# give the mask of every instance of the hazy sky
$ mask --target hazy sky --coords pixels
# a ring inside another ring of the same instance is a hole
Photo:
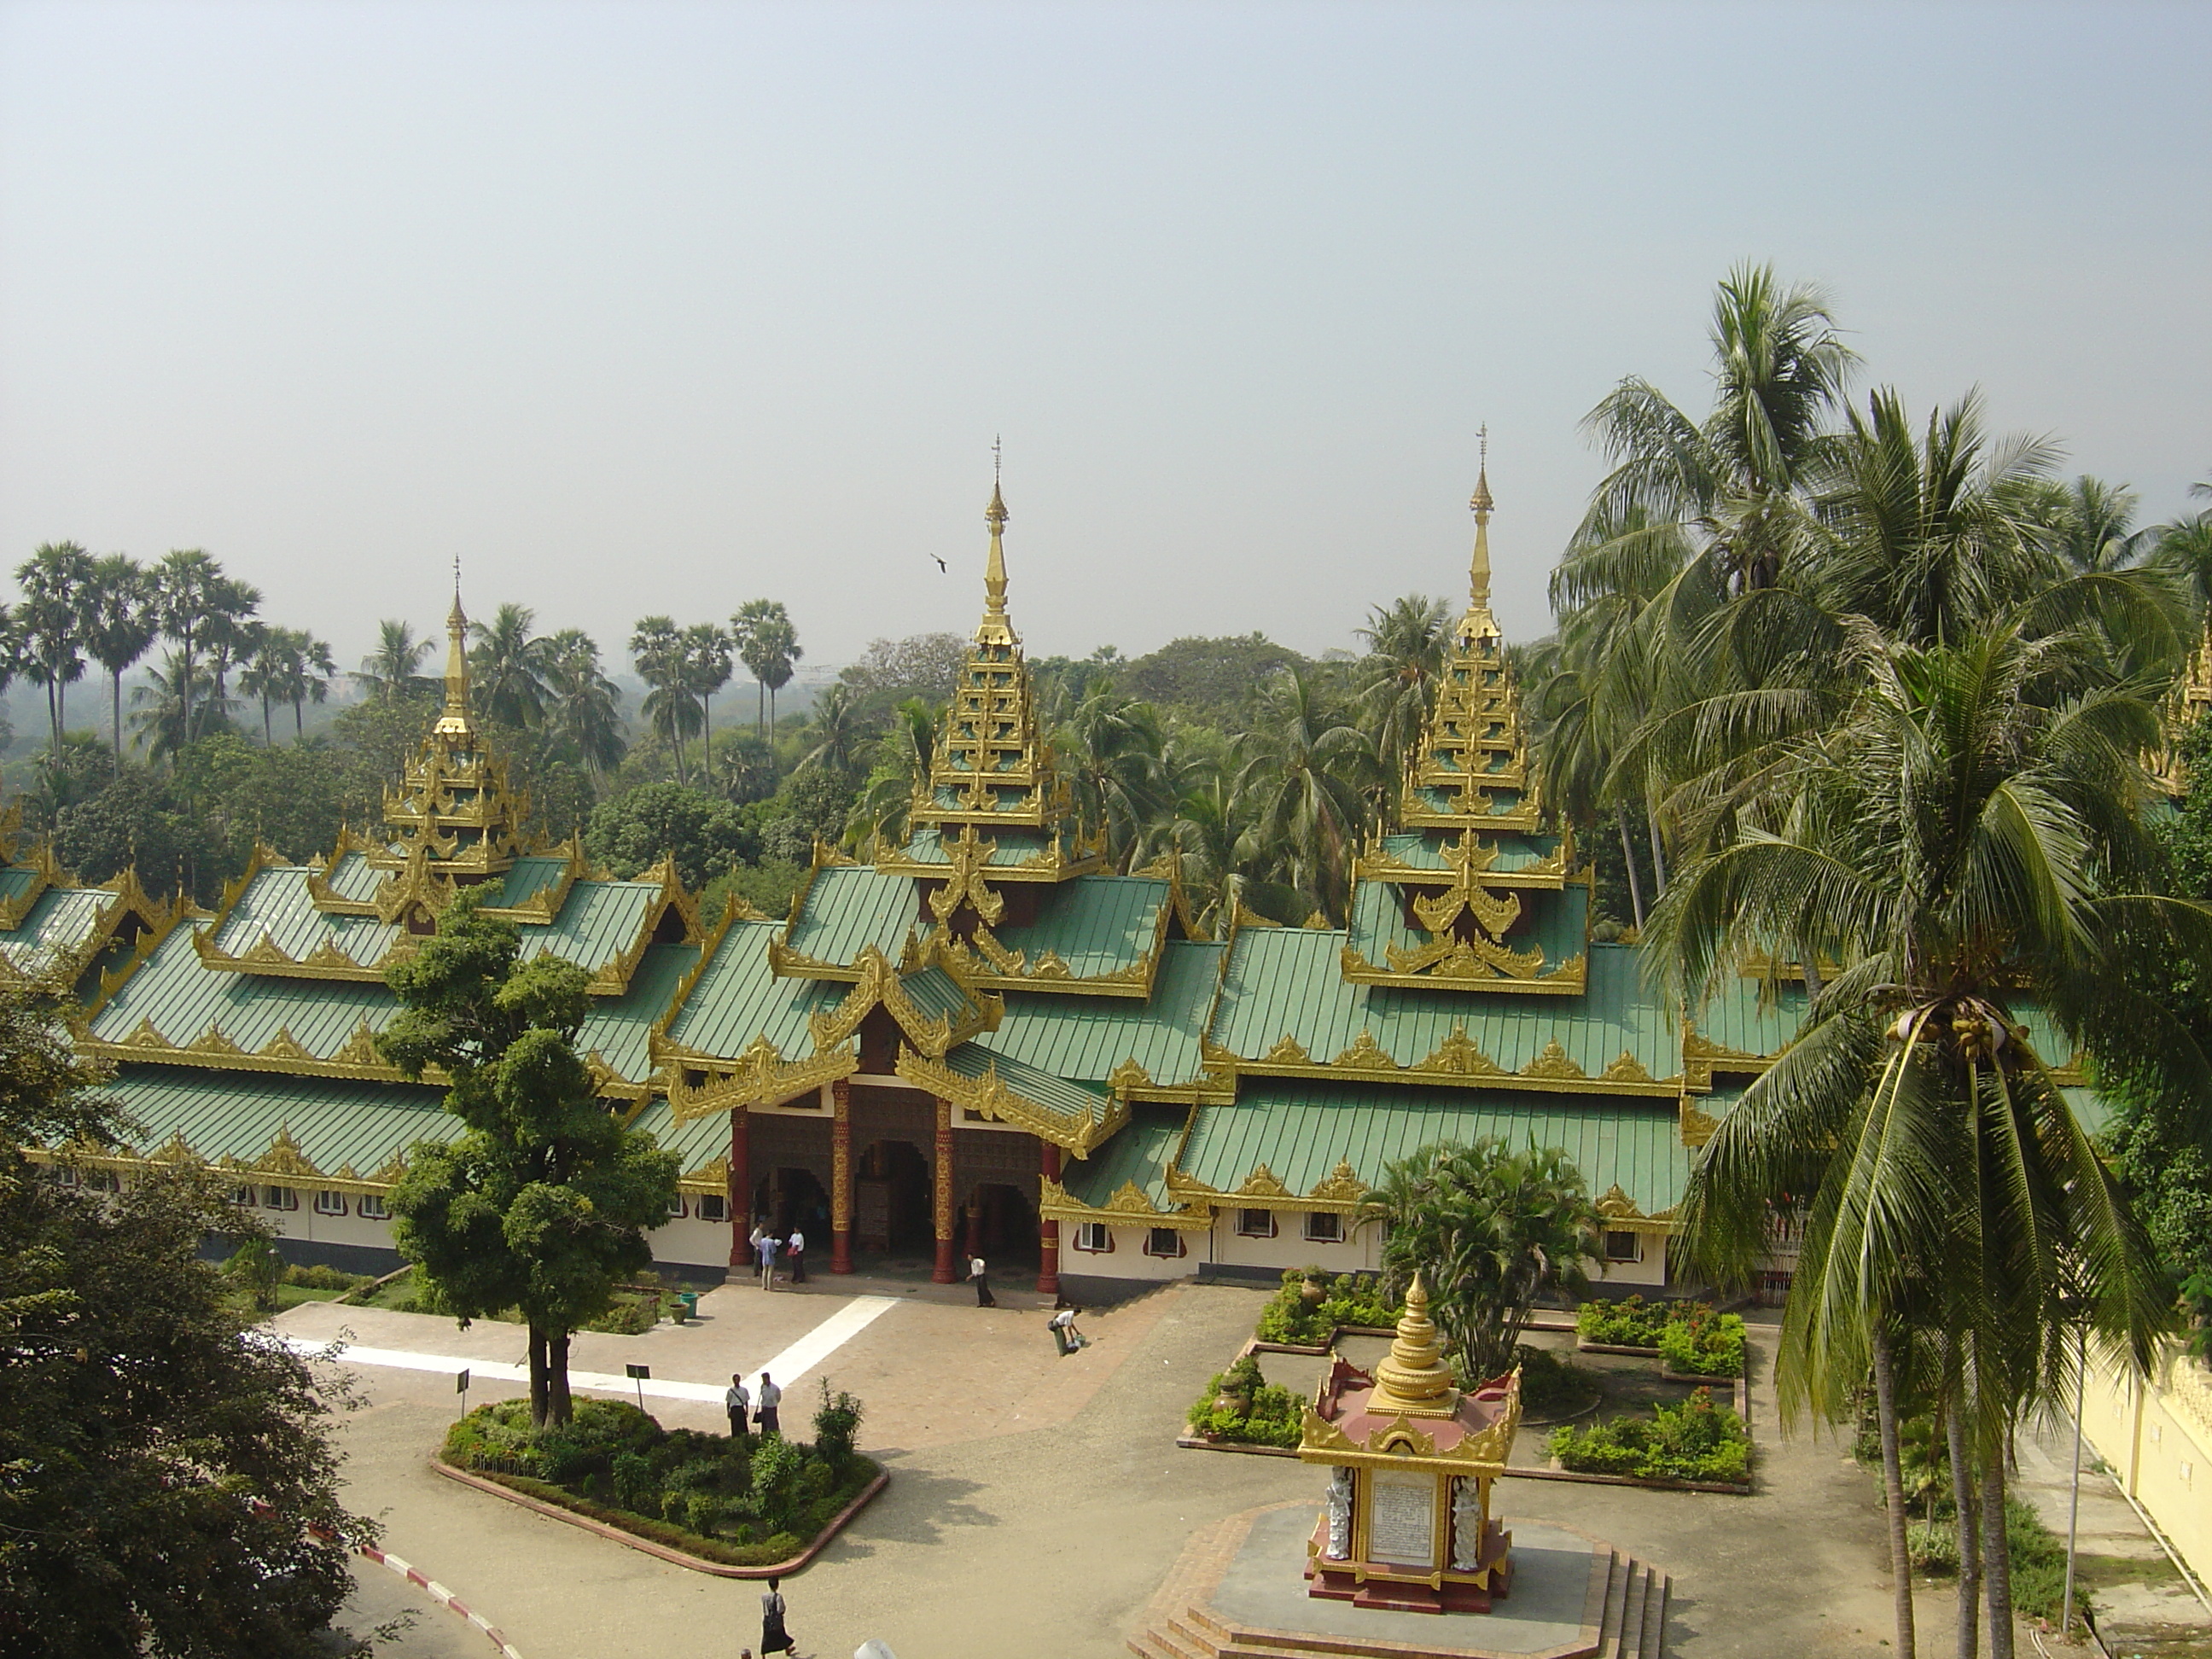
[[[457,551],[474,611],[513,598],[618,650],[639,615],[720,618],[749,597],[785,599],[812,659],[847,660],[868,638],[975,623],[994,434],[1004,434],[1013,616],[1036,654],[1258,628],[1307,651],[1342,645],[1368,605],[1407,591],[1462,592],[1477,425],[1490,423],[1501,617],[1519,638],[1544,630],[1543,580],[1600,469],[1577,422],[1621,375],[1644,374],[1702,413],[1711,285],[1746,258],[1826,283],[1871,373],[1923,406],[1980,384],[1996,424],[2062,436],[2076,467],[2137,486],[2147,520],[2172,516],[2212,465],[2212,7],[1730,6],[404,4],[118,5],[0,3],[0,560],[57,538],[147,557],[197,544],[264,589],[271,617],[314,628],[352,664],[385,615],[434,626]]]

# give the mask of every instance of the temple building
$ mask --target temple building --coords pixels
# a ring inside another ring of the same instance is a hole
[[[134,1146],[81,1164],[125,1177],[145,1163],[196,1158],[234,1176],[240,1200],[270,1212],[291,1255],[358,1267],[393,1264],[383,1203],[414,1142],[456,1135],[435,1079],[409,1084],[380,1054],[374,1038],[398,1012],[383,970],[416,949],[457,893],[474,887],[520,931],[525,952],[563,956],[590,972],[594,1008],[579,1038],[608,1107],[651,1131],[683,1160],[682,1201],[653,1242],[663,1264],[709,1271],[743,1262],[749,1217],[808,1224],[816,1258],[922,1257],[945,1282],[970,1250],[1079,1297],[1170,1277],[1272,1278],[1287,1267],[1371,1267],[1381,1242],[1358,1201],[1389,1162],[1431,1142],[1487,1137],[1568,1153],[1599,1200],[1607,1279],[1644,1288],[1668,1283],[1668,1243],[1692,1155],[1728,1102],[1789,1040],[1801,993],[1775,975],[1689,1019],[1644,984],[1633,946],[1590,938],[1591,874],[1543,805],[1491,594],[1487,473],[1477,485],[1468,605],[1453,629],[1436,702],[1389,831],[1357,858],[1346,927],[1283,927],[1238,908],[1212,936],[1195,924],[1175,858],[1118,874],[1055,763],[1007,601],[1004,499],[991,495],[983,611],[905,837],[855,860],[821,848],[787,919],[733,907],[709,927],[669,866],[624,881],[591,869],[579,846],[532,842],[523,801],[473,721],[459,599],[451,614],[444,710],[386,804],[382,836],[351,836],[306,866],[259,854],[212,911],[149,904],[132,881],[76,890],[35,853],[0,882],[0,963],[77,993],[80,1045],[118,1066],[114,1095],[144,1129]]]

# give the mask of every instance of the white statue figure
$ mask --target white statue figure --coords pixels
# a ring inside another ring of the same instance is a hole
[[[1460,1476],[1454,1480],[1453,1509],[1453,1571],[1472,1571],[1477,1569],[1482,1541],[1483,1521],[1480,1490],[1475,1479]]]
[[[1347,1467],[1335,1467],[1332,1471],[1327,1497],[1328,1528],[1328,1558],[1334,1560],[1349,1559],[1352,1496],[1352,1470]]]

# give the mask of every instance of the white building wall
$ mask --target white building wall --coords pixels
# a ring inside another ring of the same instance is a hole
[[[1668,1237],[1666,1234],[1639,1234],[1644,1258],[1639,1261],[1601,1261],[1590,1273],[1595,1285],[1625,1291],[1644,1291],[1666,1285],[1666,1254]]]
[[[1273,1212],[1277,1230],[1274,1238],[1247,1237],[1238,1231],[1241,1210],[1218,1211],[1210,1240],[1213,1261],[1224,1265],[1285,1270],[1317,1266],[1333,1273],[1378,1269],[1383,1228],[1379,1221],[1362,1221],[1342,1243],[1309,1242],[1304,1236],[1304,1216],[1303,1212]]]
[[[1085,1251],[1072,1246],[1078,1224],[1062,1221],[1059,1269],[1063,1275],[1153,1281],[1166,1281],[1194,1276],[1200,1265],[1208,1259],[1209,1236],[1200,1231],[1180,1234],[1187,1253],[1180,1258],[1149,1255],[1144,1251],[1150,1229],[1109,1227],[1114,1247],[1110,1251]]]

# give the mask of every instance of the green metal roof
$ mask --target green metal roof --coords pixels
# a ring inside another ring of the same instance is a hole
[[[93,934],[104,911],[114,902],[115,895],[107,890],[50,888],[34,902],[20,928],[0,933],[0,951],[18,971],[33,979],[52,971],[63,953],[84,944]]]
[[[1304,1194],[1328,1177],[1340,1160],[1370,1184],[1380,1179],[1384,1164],[1435,1140],[1467,1144],[1480,1137],[1498,1137],[1515,1148],[1562,1149],[1582,1173],[1594,1197],[1616,1182],[1645,1215],[1659,1214],[1680,1203],[1692,1154],[1680,1144],[1675,1111],[1670,1104],[1593,1097],[1537,1097],[1500,1091],[1309,1084],[1300,1080],[1244,1079],[1236,1105],[1200,1107],[1178,1168],[1216,1191],[1234,1192],[1264,1163],[1292,1194]]]
[[[1043,830],[1015,826],[978,830],[978,834],[994,843],[994,850],[986,862],[991,866],[1011,866],[1048,852],[1057,837]],[[948,863],[940,830],[934,824],[921,827],[914,833],[903,850],[905,856],[917,862],[940,864]],[[940,805],[957,805],[957,800],[945,799],[947,793],[957,797],[957,792],[940,792]]]
[[[811,1014],[836,1007],[848,989],[838,983],[776,977],[770,970],[767,947],[781,933],[781,924],[770,921],[732,922],[669,1029],[670,1039],[689,1048],[718,1057],[734,1058],[759,1036],[764,1036],[788,1060],[813,1053],[808,1023]]]
[[[870,867],[833,866],[817,870],[806,891],[804,904],[787,943],[794,951],[815,960],[846,966],[855,961],[864,948],[871,944],[895,960],[920,916],[913,878],[881,874]]]
[[[730,1152],[732,1133],[730,1115],[719,1112],[678,1123],[665,1099],[654,1099],[630,1121],[630,1127],[650,1133],[660,1149],[677,1154],[682,1176],[689,1177]]]
[[[1402,1066],[1416,1065],[1437,1051],[1457,1024],[1499,1066],[1517,1072],[1556,1039],[1570,1059],[1595,1077],[1626,1050],[1656,1079],[1680,1070],[1676,1023],[1666,1006],[1643,989],[1632,947],[1589,945],[1583,994],[1538,997],[1468,990],[1411,991],[1348,983],[1340,975],[1339,956],[1346,935],[1332,931],[1248,927],[1236,936],[1212,1039],[1247,1059],[1261,1059],[1285,1036],[1293,1036],[1316,1062],[1328,1062],[1352,1044],[1364,1029]]]
[[[14,900],[28,892],[40,878],[40,871],[30,866],[19,865],[0,867],[0,902]]]
[[[941,969],[927,966],[900,976],[900,987],[926,1018],[942,1017],[957,1023],[970,1006],[969,999],[958,984]]]
[[[149,1156],[176,1137],[210,1163],[228,1157],[248,1164],[266,1154],[280,1130],[288,1131],[308,1161],[326,1176],[348,1170],[368,1179],[417,1140],[450,1141],[464,1132],[465,1125],[443,1110],[444,1091],[434,1088],[166,1066],[126,1066],[102,1092],[117,1102],[141,1126],[130,1137],[137,1152]]]
[[[342,1047],[365,1020],[373,1030],[383,1030],[398,1006],[387,988],[379,982],[268,977],[210,969],[202,964],[192,944],[196,922],[176,927],[92,1020],[92,1034],[101,1042],[125,1042],[144,1020],[173,1045],[188,1045],[216,1024],[230,1041],[250,1052],[260,1049],[284,1030],[313,1056],[326,1059]]]
[[[1103,1083],[1122,1061],[1133,1059],[1161,1086],[1195,1081],[1200,1069],[1200,1047],[1226,947],[1221,944],[1171,941],[1165,945],[1149,1000],[1143,1002],[1088,996],[1024,994],[1008,999],[999,1030],[977,1037],[975,1043],[1070,1079]]]
[[[228,955],[244,955],[265,936],[295,961],[306,958],[328,939],[360,966],[375,963],[404,933],[397,924],[386,924],[372,917],[327,914],[317,908],[307,885],[312,872],[304,866],[274,866],[259,871],[238,898],[216,930],[212,942]]]
[[[1578,884],[1559,890],[1514,890],[1532,924],[1509,937],[1508,947],[1518,954],[1537,945],[1543,951],[1540,977],[1583,951],[1586,933],[1589,889]],[[1416,950],[1431,943],[1431,935],[1407,925],[1399,884],[1363,880],[1355,889],[1349,932],[1350,943],[1376,969],[1387,969],[1387,949]]]
[[[1802,1018],[1806,1000],[1801,984],[1790,981],[1772,981],[1745,977],[1733,980],[1694,1014],[1692,1023],[1701,1036],[1753,1055],[1766,1056],[1778,1053],[1795,1036]]]
[[[663,890],[655,882],[579,881],[571,888],[562,908],[550,925],[523,923],[519,928],[522,960],[545,954],[558,956],[593,972],[616,960],[633,945],[649,921]]]
[[[1048,1072],[970,1042],[957,1046],[946,1056],[944,1062],[949,1070],[971,1080],[979,1080],[993,1071],[1002,1083],[1033,1103],[1066,1118],[1072,1124],[1103,1121],[1110,1099],[1103,1089],[1087,1089]]]
[[[1382,849],[1388,857],[1409,866],[1442,871],[1452,866],[1444,852],[1446,843],[1457,838],[1456,832],[1437,829],[1390,834],[1382,838]],[[1536,836],[1510,832],[1491,832],[1486,839],[1498,849],[1491,870],[1502,873],[1511,873],[1556,854],[1561,842],[1558,836]]]
[[[333,891],[342,897],[356,902],[372,902],[377,890],[384,879],[384,873],[372,867],[362,852],[348,852],[325,872],[326,880]]]
[[[501,879],[496,903],[500,907],[520,906],[538,893],[558,884],[568,867],[568,860],[562,856],[529,856],[517,859]]]
[[[1139,1105],[1133,1108],[1130,1122],[1085,1160],[1071,1160],[1063,1166],[1062,1186],[1072,1199],[1093,1208],[1103,1207],[1124,1184],[1132,1182],[1155,1207],[1166,1211],[1180,1204],[1168,1194],[1164,1172],[1174,1154],[1186,1120],[1186,1108]]]
[[[623,995],[593,999],[575,1045],[580,1053],[596,1053],[619,1075],[633,1084],[645,1081],[652,1069],[648,1051],[651,1027],[666,1009],[681,980],[699,960],[700,947],[684,945],[656,945],[647,947]]]
[[[1157,936],[1160,911],[1171,900],[1172,886],[1164,878],[1093,874],[1055,885],[1041,892],[1035,921],[1028,925],[996,927],[994,933],[1008,949],[1024,951],[1031,968],[1047,950],[1057,954],[1075,978],[1092,978],[1131,968],[1146,955]]]

